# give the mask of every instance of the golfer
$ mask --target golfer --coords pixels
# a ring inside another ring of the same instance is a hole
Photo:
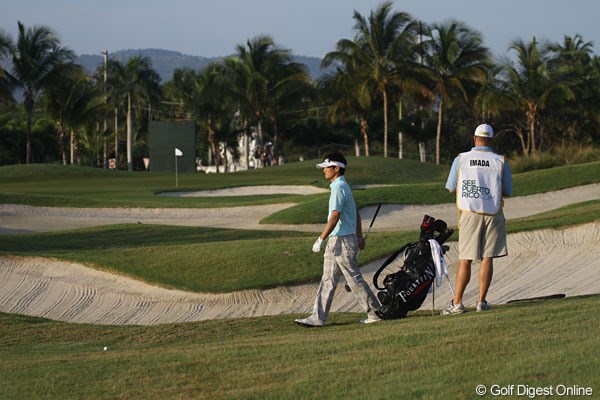
[[[331,190],[327,225],[315,242],[312,249],[314,253],[319,253],[323,242],[329,237],[324,254],[323,276],[317,292],[312,315],[303,319],[296,319],[295,323],[308,327],[324,327],[331,306],[339,278],[343,274],[360,307],[367,313],[367,319],[361,320],[361,324],[382,321],[374,312],[380,308],[380,304],[363,278],[358,267],[358,257],[359,249],[363,249],[365,244],[359,212],[356,208],[352,192],[344,176],[347,161],[341,153],[335,152],[326,156],[322,163],[317,164],[317,168],[322,169],[325,178],[331,182],[330,186]]]
[[[505,256],[508,254],[506,241],[505,220],[502,209],[504,197],[512,194],[512,178],[510,169],[503,156],[494,153],[491,147],[494,134],[493,128],[486,124],[480,124],[474,132],[474,147],[468,152],[459,154],[454,160],[445,187],[451,192],[456,192],[456,200],[459,211],[459,258],[456,277],[456,289],[454,298],[447,308],[442,311],[444,315],[464,313],[463,295],[471,276],[472,260],[481,260],[479,272],[479,296],[476,306],[476,311],[485,311],[491,309],[486,297],[493,277],[493,258]]]

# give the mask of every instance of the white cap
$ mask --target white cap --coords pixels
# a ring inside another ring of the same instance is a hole
[[[324,159],[323,162],[316,165],[317,168],[322,169],[324,168],[337,166],[341,168],[345,168],[347,166],[343,163],[338,161],[328,160],[330,159]]]
[[[494,134],[493,128],[490,125],[486,124],[480,124],[476,129],[474,133],[474,136],[493,138]]]

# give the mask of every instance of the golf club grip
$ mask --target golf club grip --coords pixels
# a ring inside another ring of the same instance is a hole
[[[373,226],[375,220],[382,205],[380,202],[377,208],[370,224],[369,229]]]
[[[365,242],[370,233],[372,227],[380,209],[382,205],[380,202],[373,217],[370,224],[367,232],[364,237]]]

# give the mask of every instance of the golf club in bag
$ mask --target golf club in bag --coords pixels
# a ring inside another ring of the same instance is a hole
[[[431,239],[435,240],[439,245],[443,254],[450,248],[442,244],[455,232],[442,220],[438,220],[425,214],[420,229],[420,236],[418,241],[409,243],[403,246],[389,257],[376,272],[373,278],[374,287],[378,290],[377,296],[382,306],[381,310],[376,312],[381,319],[397,319],[406,317],[407,313],[418,309],[426,299],[429,289],[436,277],[436,268],[433,257]],[[386,269],[397,271],[387,275],[383,280],[383,286],[379,286],[378,281],[380,275]],[[452,291],[452,287],[448,279]]]

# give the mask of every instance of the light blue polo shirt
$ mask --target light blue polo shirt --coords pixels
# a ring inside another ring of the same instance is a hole
[[[340,176],[330,184],[331,194],[330,193],[328,219],[331,217],[332,211],[336,211],[340,212],[340,219],[334,229],[329,236],[344,236],[356,234],[356,208],[352,192],[344,176]]]
[[[456,157],[453,162],[445,187],[452,192],[456,191],[458,179],[459,159],[460,158]],[[510,168],[507,162],[504,163],[502,182],[502,191],[504,196],[510,196],[512,193],[512,176]],[[488,151],[493,152],[492,148],[488,146],[476,146],[471,149],[471,151]]]

